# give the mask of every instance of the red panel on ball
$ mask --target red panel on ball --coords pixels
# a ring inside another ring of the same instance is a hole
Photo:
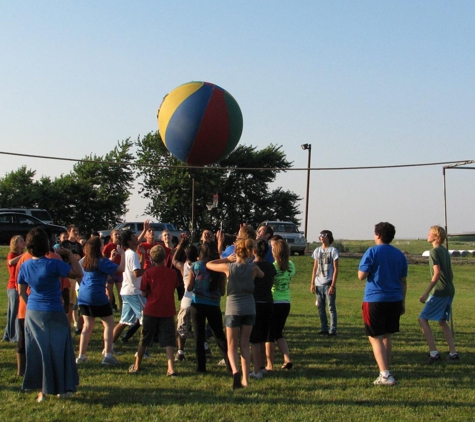
[[[195,165],[205,165],[217,161],[221,156],[226,148],[229,136],[230,127],[229,118],[225,96],[225,90],[215,86],[211,96],[194,142],[187,159],[187,163]]]

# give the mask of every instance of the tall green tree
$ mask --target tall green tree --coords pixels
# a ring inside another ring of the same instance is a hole
[[[127,202],[130,196],[133,183],[135,178],[134,171],[130,165],[121,165],[112,163],[130,163],[134,158],[131,152],[133,142],[129,139],[118,142],[117,146],[103,157],[92,155],[86,156],[84,161],[75,164],[69,176],[64,177],[57,181],[58,185],[64,189],[66,205],[57,208],[58,219],[62,222],[74,222],[83,232],[89,232],[117,224],[127,212]]]
[[[10,172],[0,179],[0,208],[9,208],[26,207],[28,208],[37,207],[38,195],[38,187],[39,183],[34,180],[36,173],[37,172],[24,166],[22,166],[18,169]]]
[[[192,187],[194,182],[195,230],[200,231],[206,228],[222,228],[229,232],[236,232],[240,223],[245,222],[256,227],[262,221],[268,219],[278,219],[298,222],[297,215],[300,213],[296,204],[300,199],[295,193],[278,188],[270,191],[269,184],[275,181],[277,173],[291,168],[292,163],[287,160],[280,146],[270,145],[261,150],[251,146],[240,145],[226,159],[202,169],[190,168],[172,156],[162,142],[159,133],[155,132],[137,140],[137,163],[145,166],[138,169],[140,191],[150,202],[146,211],[162,221],[171,222],[184,229],[191,229],[192,195]],[[212,205],[213,194],[219,194],[219,207],[208,210],[208,205]],[[242,171],[243,167],[257,169]]]
[[[98,230],[120,222],[127,211],[127,204],[135,177],[134,171],[131,165],[114,164],[131,162],[135,158],[130,151],[134,144],[130,139],[118,142],[116,147],[104,156],[89,155],[75,165],[70,173],[53,179],[42,176],[39,181],[34,180],[36,172],[28,169],[24,166],[0,179],[0,207],[35,207],[47,209],[52,216],[55,223],[63,225],[76,224],[83,233],[89,233],[93,230]]]

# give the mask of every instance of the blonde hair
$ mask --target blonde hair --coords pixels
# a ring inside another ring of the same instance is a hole
[[[439,243],[443,243],[445,241],[446,237],[446,233],[445,229],[440,226],[435,225],[435,226],[430,227],[430,231],[436,236],[439,242]]]
[[[23,236],[19,235],[16,235],[12,237],[10,241],[10,252],[14,253],[16,252],[17,242],[18,244],[18,239],[23,239]]]
[[[164,261],[166,257],[166,253],[164,248],[160,245],[156,245],[150,249],[150,256],[155,263],[160,264]]]
[[[279,269],[286,272],[289,268],[290,248],[286,241],[282,239],[272,241],[272,251],[274,258],[278,265]]]
[[[242,259],[247,259],[253,256],[253,250],[255,249],[256,245],[254,240],[252,239],[238,239],[235,246],[235,252],[238,257]]]

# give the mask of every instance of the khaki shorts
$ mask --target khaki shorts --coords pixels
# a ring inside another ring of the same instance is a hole
[[[188,338],[193,337],[190,306],[189,308],[180,308],[177,318],[177,329],[178,335],[182,338]]]

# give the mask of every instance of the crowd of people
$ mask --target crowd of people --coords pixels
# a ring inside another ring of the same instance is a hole
[[[214,337],[226,367],[232,375],[232,389],[248,387],[250,378],[261,379],[274,368],[276,345],[282,355],[281,370],[290,370],[293,366],[284,330],[291,306],[290,283],[296,272],[288,244],[268,226],[260,226],[257,231],[244,223],[231,243],[222,232],[203,231],[199,245],[193,244],[186,233],[174,241],[167,230],[163,232],[161,241],[157,242],[150,222],[146,220],[142,233],[112,231],[110,242],[104,246],[97,234],[81,241],[78,228],[73,225],[60,235],[58,243],[52,247],[47,234],[40,228],[32,229],[26,238],[13,236],[6,264],[9,270],[7,322],[3,340],[17,343],[17,374],[23,377],[23,390],[38,390],[37,401],[42,402],[47,394],[68,397],[76,391],[79,383],[78,366],[88,363],[87,351],[97,317],[103,322],[102,365],[119,365],[114,348],[118,340],[127,341],[141,328],[140,338],[135,360],[128,368],[130,375],[140,371],[148,349],[156,342],[166,350],[167,376],[176,377],[175,363],[186,359],[185,346],[187,339],[193,339],[197,373],[207,372],[207,359],[211,353],[207,339]],[[375,225],[375,246],[366,251],[359,265],[358,278],[366,281],[362,310],[364,325],[380,373],[374,385],[394,385],[396,381],[389,368],[392,348],[391,335],[399,331],[399,319],[405,310],[407,263],[404,254],[390,244],[396,229],[388,222]],[[446,234],[441,227],[432,226],[427,239],[433,246],[429,258],[431,281],[419,300],[426,305],[418,319],[430,349],[429,364],[441,359],[428,320],[438,320],[450,350],[447,360],[459,360],[448,322],[455,291],[449,253],[442,245]],[[310,290],[315,296],[321,326],[320,335],[337,336],[336,284],[338,275],[339,252],[333,245],[332,231],[323,230],[318,237],[322,245],[314,250]],[[71,327],[79,337],[78,355],[74,353]],[[224,294],[226,298],[224,322],[220,305]],[[114,310],[121,313],[118,324],[114,323]],[[175,292],[180,302],[178,314],[175,305]]]

